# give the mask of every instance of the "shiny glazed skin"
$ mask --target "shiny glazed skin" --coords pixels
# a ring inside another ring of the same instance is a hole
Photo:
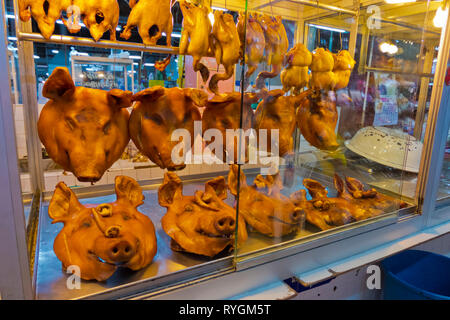
[[[195,196],[186,196],[182,194],[182,183],[178,176],[172,172],[166,172],[163,183],[158,190],[159,202],[160,205],[167,208],[167,212],[161,220],[162,227],[167,234],[171,239],[171,248],[175,251],[182,251],[210,257],[214,257],[228,247],[230,248],[234,247],[236,224],[235,218],[236,214],[235,210],[223,201],[227,196],[227,191],[225,179],[222,176],[209,181],[205,185],[205,191],[196,191]],[[244,219],[239,219],[238,246],[247,240],[247,234]]]
[[[356,62],[355,61],[347,50],[342,50],[337,54],[333,54],[334,62],[333,72],[337,78],[337,82],[334,88],[336,90],[345,88],[348,84],[350,77],[351,73]]]
[[[303,44],[298,44],[289,50],[286,56],[285,63],[286,67],[281,73],[280,78],[283,85],[283,90],[287,92],[293,89],[293,94],[298,95],[303,88],[309,83],[309,67],[312,61],[312,55]]]
[[[239,207],[239,216],[243,217],[248,226],[260,233],[270,237],[281,237],[298,231],[304,223],[305,217],[303,210],[295,205],[289,198],[281,194],[282,184],[279,174],[271,176],[264,177],[260,175],[255,178],[254,185],[250,186],[246,184],[246,178],[243,172],[240,172]],[[231,165],[228,177],[228,184],[230,191],[233,195],[237,196],[238,192],[237,188],[238,170],[238,165]]]
[[[173,17],[171,12],[171,8],[175,0],[140,0],[136,4],[136,0],[131,0],[129,4],[132,9],[128,18],[127,24],[120,36],[123,38],[128,40],[131,36],[131,31],[134,27],[138,26],[138,31],[145,45],[156,45],[156,43],[162,36],[162,32],[165,32],[167,41],[167,46],[171,46],[171,36],[173,29]],[[149,32],[152,26],[156,26],[158,29],[154,35],[150,35]]]
[[[126,108],[131,106],[131,92],[114,89],[110,91],[106,91],[75,86],[67,68],[56,68],[45,84],[43,90],[43,96],[51,100],[44,107],[40,115],[38,123],[38,134],[50,157],[65,170],[74,173],[78,180],[86,182],[95,182],[99,180],[107,169],[120,158],[129,141],[128,126],[129,114]]]
[[[54,32],[56,20],[60,19],[62,12],[70,6],[71,2],[70,0],[56,0],[51,1],[47,0],[18,0],[19,12],[19,16],[22,21],[27,22],[32,16],[36,21],[40,31],[44,38],[48,40]]]
[[[63,271],[74,264],[80,268],[82,279],[89,280],[106,281],[120,267],[136,270],[142,269],[150,264],[157,252],[157,244],[154,226],[151,220],[145,215],[135,209],[142,204],[144,198],[142,190],[135,180],[124,176],[117,176],[115,182],[115,189],[117,197],[116,202],[97,206],[89,205],[85,206],[80,203],[73,191],[62,182],[57,185],[50,203],[48,212],[53,223],[63,222],[64,226],[54,241],[54,252],[62,263]]]
[[[311,89],[322,90],[333,90],[338,80],[337,75],[332,72],[334,67],[334,61],[333,54],[329,51],[322,48],[318,48],[312,52],[312,62],[310,66],[311,73],[310,86]]]
[[[166,88],[158,86],[144,90],[134,95],[133,99],[136,103],[131,114],[129,125],[131,138],[139,150],[162,169],[179,170],[185,168],[184,161],[176,165],[172,160],[172,153],[175,146],[180,143],[177,141],[171,141],[172,133],[178,129],[185,129],[190,132],[191,140],[191,147],[194,143],[194,121],[201,121],[201,116],[197,106],[204,106],[207,101],[207,94],[200,90],[194,89]]]

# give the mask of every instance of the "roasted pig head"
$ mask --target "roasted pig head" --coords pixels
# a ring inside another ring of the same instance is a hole
[[[65,225],[54,240],[54,252],[62,264],[64,270],[73,265],[80,267],[81,279],[103,281],[111,277],[118,267],[128,268],[132,270],[139,270],[149,265],[157,252],[157,244],[154,226],[151,220],[145,215],[136,210],[142,204],[144,198],[141,188],[135,180],[124,176],[118,176],[115,180],[115,188],[117,199],[114,203],[102,204],[97,206],[93,205],[81,205],[73,191],[62,182],[57,185],[49,206],[48,213],[54,223],[61,222]]]
[[[43,90],[43,96],[51,100],[44,107],[40,115],[38,123],[38,134],[50,157],[65,170],[73,173],[81,182],[95,182],[99,180],[107,169],[120,158],[129,141],[128,127],[129,113],[126,108],[131,106],[132,93],[116,89],[108,91],[75,86],[67,68],[56,68],[45,84]]]
[[[239,216],[244,218],[245,222],[254,230],[270,237],[279,237],[296,232],[301,228],[305,220],[305,216],[304,212],[300,207],[296,207],[292,201],[287,197],[281,194],[282,184],[279,174],[264,177],[260,175],[257,176],[252,186],[247,185],[245,174],[241,171],[239,175],[240,184],[238,189],[238,165],[231,165],[228,177],[228,183],[231,193],[236,196],[239,192]]]
[[[27,22],[32,16],[36,21],[40,31],[44,38],[48,40],[54,32],[56,20],[60,19],[62,12],[70,6],[71,0],[20,0],[18,1],[19,9],[19,16],[22,21]]]
[[[201,121],[201,116],[197,106],[204,106],[207,101],[207,94],[201,90],[193,89],[167,88],[156,86],[140,92],[134,95],[133,99],[136,103],[131,114],[129,126],[131,138],[139,150],[162,169],[175,170],[180,170],[185,168],[184,159],[181,158],[186,155],[187,147],[182,150],[176,155],[181,157],[174,162],[172,156],[174,149],[181,141],[172,141],[172,135],[175,130],[180,129],[186,129],[190,134],[191,141],[185,141],[184,146],[192,146],[194,142],[194,121]]]
[[[69,19],[74,14],[79,14],[94,40],[97,41],[108,31],[110,32],[110,41],[116,41],[116,29],[118,25],[120,9],[117,0],[73,0],[72,3],[76,10],[72,10],[72,13],[68,14]],[[77,24],[70,25],[67,21],[65,23],[71,33],[75,33],[79,32],[81,27]]]
[[[207,104],[202,117],[203,129],[204,134],[208,129],[215,129],[220,131],[224,141],[214,141],[209,148],[215,150],[212,152],[224,162],[232,161],[236,163],[240,160],[243,162],[248,160],[248,153],[249,135],[244,136],[244,142],[242,146],[239,145],[239,134],[232,139],[227,139],[227,130],[237,130],[241,128],[241,94],[236,92],[214,96]],[[242,114],[242,124],[243,134],[248,130],[253,128],[254,114],[251,104],[258,102],[258,95],[251,93],[245,93]],[[239,159],[240,150],[241,146],[245,158]],[[222,148],[222,157],[218,156],[217,148]],[[227,155],[229,156],[227,160]]]
[[[214,257],[228,247],[233,247],[235,241],[236,223],[236,211],[230,206],[226,204],[223,200],[227,198],[227,187],[224,177],[219,177],[209,181],[205,185],[205,191],[196,191],[195,196],[186,196],[182,194],[183,187],[180,178],[173,172],[166,172],[163,184],[158,189],[159,203],[160,205],[167,208],[167,212],[161,220],[162,227],[171,239],[171,248],[175,251],[183,251],[209,257]],[[243,243],[247,238],[247,234],[245,226],[245,222],[241,219],[239,223],[238,244]]]
[[[299,106],[296,112],[296,119],[297,125],[305,139],[313,146],[322,150],[328,150],[333,151],[339,147],[335,130],[338,118],[338,113],[336,107],[336,97],[333,91],[324,92],[308,90],[298,96],[300,100]]]
[[[163,32],[165,32],[167,41],[167,46],[171,46],[171,35],[173,28],[173,17],[171,12],[171,8],[175,0],[140,0],[136,5],[136,0],[132,0],[129,4],[132,9],[128,19],[127,24],[120,36],[123,38],[128,40],[131,36],[131,31],[134,27],[138,26],[138,31],[145,45],[156,45],[157,40],[161,38]]]
[[[295,118],[295,110],[299,102],[299,98],[292,96],[285,96],[285,91],[278,89],[275,90],[267,91],[263,100],[259,103],[255,113],[255,125],[254,127],[258,135],[258,142],[261,138],[261,129],[267,129],[267,152],[272,152],[272,145],[271,141],[272,137],[272,130],[278,130],[279,138],[279,145],[278,143],[279,154],[274,155],[282,157],[293,152],[293,135],[296,123]]]

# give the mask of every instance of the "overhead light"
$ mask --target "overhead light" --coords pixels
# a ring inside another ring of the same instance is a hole
[[[144,66],[150,67],[154,67],[156,65],[153,63],[145,63]]]
[[[396,4],[407,3],[416,2],[416,0],[385,0],[386,3],[391,4]]]
[[[15,15],[11,14],[7,14],[4,16],[8,19],[15,19]]]
[[[440,6],[436,11],[433,21],[434,26],[438,28],[443,28],[445,25],[447,21],[448,13],[448,5],[444,11],[442,8],[442,6]]]
[[[140,60],[143,58],[140,56],[129,56],[130,59],[136,60]]]
[[[58,54],[59,52],[59,50],[52,50],[51,52],[55,54]]]
[[[212,6],[211,9],[213,10],[224,11],[228,11],[228,9],[219,7]]]
[[[35,58],[33,59],[40,59],[40,56],[36,55],[32,56]]]
[[[138,63],[133,63],[133,65],[138,66],[140,64]]]
[[[9,35],[8,40],[13,41],[17,41],[17,37],[10,36]]]
[[[324,30],[337,32],[341,33],[345,33],[347,32],[346,30],[330,27],[318,25],[312,24],[307,24],[310,26],[315,27],[315,28]]]
[[[81,52],[77,52],[76,55],[83,56],[89,56],[89,54],[87,53]]]
[[[8,50],[13,51],[17,51],[18,49],[19,48],[13,47],[8,46]]]
[[[171,34],[172,38],[181,38],[181,34],[179,33],[173,33]],[[166,33],[164,32],[161,33],[162,36],[166,36]]]
[[[121,31],[121,26],[118,26],[116,29],[116,31]]]
[[[383,41],[379,46],[381,52],[391,54],[389,55],[393,55],[398,52],[398,48],[396,45],[389,42]]]

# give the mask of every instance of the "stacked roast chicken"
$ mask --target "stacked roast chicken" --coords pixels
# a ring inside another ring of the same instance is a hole
[[[245,175],[238,170],[237,159],[225,159],[227,154],[238,155],[236,141],[219,141],[223,147],[223,161],[231,162],[228,178],[218,177],[207,182],[203,191],[199,190],[192,196],[183,195],[183,184],[176,171],[185,169],[185,162],[173,162],[173,150],[179,143],[170,140],[175,129],[187,129],[194,145],[194,121],[202,121],[204,130],[214,128],[226,135],[226,129],[279,129],[279,157],[293,154],[293,135],[296,125],[311,145],[323,150],[333,150],[338,147],[335,132],[337,122],[336,91],[347,86],[355,62],[346,50],[335,54],[319,47],[312,53],[301,43],[288,50],[288,40],[281,18],[253,13],[247,16],[241,12],[237,25],[231,15],[220,11],[214,12],[214,24],[207,18],[212,9],[201,1],[191,2],[179,0],[184,19],[179,51],[183,55],[192,55],[194,71],[199,71],[205,83],[210,77],[208,68],[200,62],[203,57],[215,57],[218,65],[223,65],[226,73],[213,75],[209,81],[209,90],[216,95],[209,100],[207,93],[199,89],[153,87],[135,94],[117,89],[106,91],[75,86],[67,68],[56,68],[45,84],[42,94],[49,100],[41,113],[38,125],[39,136],[51,158],[58,164],[84,182],[97,182],[121,155],[131,139],[140,151],[161,168],[167,171],[158,192],[159,204],[168,210],[161,220],[162,227],[171,239],[171,249],[211,257],[246,241],[248,229],[272,238],[284,236],[298,232],[305,221],[323,230],[376,216],[405,204],[372,189],[368,190],[357,179],[335,175],[334,181],[337,197],[328,197],[326,188],[317,181],[305,178],[303,183],[310,196],[309,201],[305,190],[301,189],[288,196],[282,194],[283,184],[279,174],[256,177],[252,185],[248,184]],[[134,179],[120,175],[115,181],[116,202],[99,205],[81,205],[73,191],[62,182],[57,185],[49,207],[49,214],[54,222],[64,222],[64,227],[55,239],[54,250],[64,269],[71,265],[79,265],[83,279],[107,280],[120,265],[137,271],[149,265],[158,251],[154,225],[148,217],[137,210],[144,200],[142,189]],[[79,16],[68,14],[65,23],[71,32],[76,32],[80,16],[97,42],[108,29],[114,41],[119,14],[116,0],[31,1],[19,0],[21,20],[35,18],[44,37],[49,38],[53,32],[55,22],[70,5],[77,5]],[[145,45],[154,45],[165,31],[169,47],[172,29],[171,0],[131,0],[132,11],[121,36],[127,39],[136,25]],[[218,82],[232,77],[238,62],[248,67],[244,79],[249,79],[260,64],[264,63],[271,69],[257,74],[253,93],[218,93]],[[284,90],[266,90],[265,80],[280,75]],[[239,214],[237,219],[235,209],[226,202],[229,190],[233,196],[239,196]],[[161,64],[161,68],[168,64],[170,57]],[[251,105],[257,103],[257,109],[254,113]],[[237,222],[240,226],[235,236]]]

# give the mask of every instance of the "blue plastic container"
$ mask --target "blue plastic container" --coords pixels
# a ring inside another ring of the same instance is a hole
[[[433,300],[450,300],[450,258],[429,252],[417,250],[407,250],[381,261],[381,265],[385,275],[384,282],[384,299],[389,300],[422,300],[426,299]]]

